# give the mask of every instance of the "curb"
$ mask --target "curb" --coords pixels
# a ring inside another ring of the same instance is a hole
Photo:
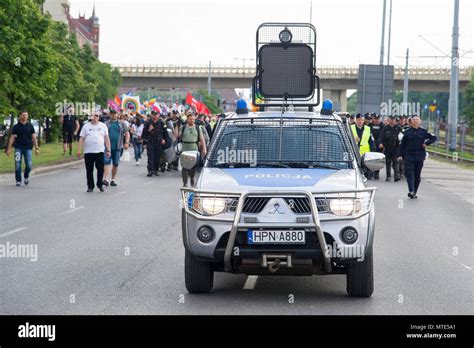
[[[44,166],[33,168],[30,173],[32,175],[48,173],[69,168],[73,167],[78,166],[84,163],[83,159],[79,160],[76,160],[64,163],[62,163],[54,165]],[[14,172],[10,173],[0,174],[0,182],[14,180]]]

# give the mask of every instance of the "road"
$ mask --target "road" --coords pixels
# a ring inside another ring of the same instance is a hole
[[[377,211],[374,264],[375,270],[375,291],[370,299],[357,299],[348,297],[345,290],[345,276],[281,277],[249,277],[242,275],[216,273],[214,293],[206,295],[189,295],[184,286],[184,250],[181,240],[179,197],[180,172],[165,173],[159,177],[147,178],[145,165],[137,167],[134,162],[121,162],[117,187],[107,188],[105,193],[85,193],[85,170],[82,166],[32,177],[28,187],[14,187],[14,180],[0,183],[0,243],[37,245],[37,262],[24,258],[0,258],[0,314],[440,314],[473,314],[473,204],[439,186],[423,181],[417,201],[406,198],[406,182],[384,182],[384,174],[380,181],[369,183],[378,187],[375,202]]]

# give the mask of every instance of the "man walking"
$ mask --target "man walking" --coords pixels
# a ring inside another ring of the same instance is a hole
[[[110,110],[110,119],[104,123],[107,127],[111,146],[110,150],[112,155],[104,158],[104,177],[103,184],[109,187],[109,183],[108,179],[111,171],[112,178],[111,176],[110,186],[117,186],[115,179],[120,161],[120,159],[123,149],[128,150],[130,138],[129,130],[127,124],[123,120],[119,120],[116,110]],[[112,170],[109,169],[112,165]]]
[[[373,136],[372,138],[370,127],[364,124],[365,121],[363,116],[361,114],[357,114],[356,119],[356,123],[350,126],[360,152],[360,156],[362,156],[367,152],[374,151],[375,147],[374,146]],[[370,170],[363,173],[367,179],[371,179],[372,177]]]
[[[7,156],[10,156],[12,144],[14,148],[15,172],[16,186],[21,186],[22,177],[21,174],[21,168],[22,158],[24,157],[25,166],[24,177],[24,184],[29,185],[29,174],[32,168],[32,148],[35,147],[35,153],[39,156],[39,150],[38,143],[34,128],[30,122],[28,122],[28,113],[24,111],[19,114],[19,122],[13,127],[11,136],[10,136],[6,151]]]
[[[424,161],[426,157],[426,147],[436,141],[437,137],[426,130],[420,127],[421,121],[419,115],[414,115],[411,119],[411,128],[407,129],[404,134],[400,147],[398,160],[404,160],[405,166],[405,174],[407,179],[408,189],[408,196],[410,199],[417,198],[417,193],[421,180],[421,173]]]
[[[187,123],[181,127],[179,138],[182,143],[182,152],[187,151],[199,151],[199,148],[201,148],[201,155],[205,156],[207,152],[206,142],[201,130],[199,126],[195,124],[196,117],[192,112],[188,112],[187,117]],[[196,169],[195,167],[191,169],[182,168],[182,172],[183,186],[187,188],[188,179],[189,177],[191,182],[191,186],[194,186],[194,180]]]
[[[391,166],[393,167],[394,175],[394,181],[396,182],[400,180],[399,169],[399,163],[397,159],[399,151],[399,134],[401,130],[399,125],[395,123],[395,116],[389,116],[389,120],[388,124],[384,126],[383,130],[381,132],[379,143],[379,149],[383,151],[385,155],[386,165],[386,181],[391,181]]]
[[[148,171],[147,177],[151,177],[152,175],[159,176],[158,172],[160,165],[160,159],[162,154],[163,148],[161,147],[165,144],[164,135],[164,123],[159,120],[159,114],[155,111],[151,111],[151,119],[145,123],[142,135],[142,137],[146,140],[147,148],[148,163],[147,167]]]
[[[72,145],[74,137],[76,136],[79,130],[80,126],[78,119],[74,114],[74,108],[75,107],[71,106],[66,110],[66,114],[63,114],[60,118],[60,123],[62,123],[62,128],[63,150],[63,156],[65,155],[68,147],[69,147],[69,155],[72,156]]]
[[[93,169],[95,164],[97,171],[97,186],[101,192],[104,192],[103,185],[104,161],[104,146],[105,148],[105,156],[110,158],[111,154],[110,149],[112,148],[108,134],[108,129],[106,125],[99,121],[99,115],[96,111],[92,117],[91,122],[84,124],[80,134],[77,156],[80,157],[82,152],[82,148],[84,145],[84,157],[87,179],[87,185],[88,187],[87,192],[93,192],[94,188],[94,180]]]

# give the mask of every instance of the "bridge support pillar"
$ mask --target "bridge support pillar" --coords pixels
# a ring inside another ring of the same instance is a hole
[[[334,111],[346,111],[347,109],[347,91],[345,90],[331,90],[327,89],[329,90],[323,90],[323,100],[326,99],[331,99],[333,103],[333,107]]]

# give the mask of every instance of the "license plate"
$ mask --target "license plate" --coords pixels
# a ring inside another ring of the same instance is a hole
[[[305,230],[289,230],[279,231],[259,230],[255,230],[249,229],[247,233],[247,242],[249,245],[254,244],[305,244]]]

